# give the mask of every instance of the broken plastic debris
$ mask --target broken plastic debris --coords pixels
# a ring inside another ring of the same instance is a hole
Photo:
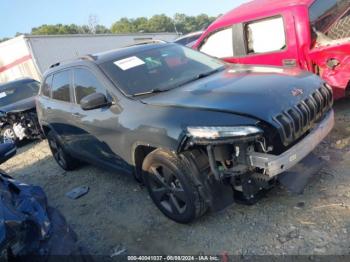
[[[125,255],[127,251],[127,249],[121,245],[118,245],[118,246],[114,248],[111,255],[109,256],[112,258],[116,256]]]
[[[83,186],[75,188],[74,189],[67,193],[66,192],[66,196],[72,199],[77,199],[83,196],[89,192],[89,187],[87,186]]]

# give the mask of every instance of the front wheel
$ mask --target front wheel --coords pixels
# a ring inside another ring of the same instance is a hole
[[[180,159],[176,154],[160,149],[157,149],[149,154],[143,162],[143,170],[144,182],[149,192],[150,196],[155,204],[165,216],[179,223],[189,223],[201,216],[206,212],[207,206],[200,194],[195,184],[193,177],[194,173],[189,166],[185,163],[184,159]]]

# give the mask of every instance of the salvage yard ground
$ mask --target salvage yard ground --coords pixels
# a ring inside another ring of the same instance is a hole
[[[109,172],[90,166],[86,166],[76,171],[68,173],[61,170],[52,158],[46,141],[30,143],[20,148],[16,156],[1,166],[18,180],[42,186],[48,195],[49,203],[60,210],[77,233],[80,243],[88,249],[91,254],[110,255],[116,247],[121,246],[127,249],[127,254],[220,254],[225,251],[231,254],[243,255],[264,254],[350,254],[350,99],[336,102],[336,126],[332,133],[317,150],[318,155],[327,161],[327,165],[307,187],[303,195],[293,195],[281,187],[277,187],[269,192],[267,196],[254,206],[233,205],[222,212],[207,215],[191,225],[179,225],[164,217],[153,204],[148,196],[147,190],[136,183],[133,178]],[[89,193],[78,200],[72,200],[65,196],[69,190],[82,185],[91,187]]]

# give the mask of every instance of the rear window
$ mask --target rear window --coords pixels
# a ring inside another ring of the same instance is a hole
[[[69,102],[71,101],[70,96],[70,72],[71,71],[67,70],[54,74],[52,82],[52,98],[58,100],[62,101]]]
[[[38,82],[34,80],[29,80],[31,81],[22,81],[14,82],[0,86],[0,106],[5,106],[37,95],[39,91],[39,86],[40,86],[39,82]]]

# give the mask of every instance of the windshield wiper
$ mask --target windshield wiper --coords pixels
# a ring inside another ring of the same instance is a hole
[[[224,69],[225,68],[224,66],[217,69],[202,73],[199,74],[194,77],[179,84],[178,84],[174,87],[175,86],[166,89],[162,89],[156,88],[157,89],[152,89],[148,91],[137,93],[132,95],[132,97],[136,97],[151,94],[160,93],[168,91],[176,87],[179,87],[185,85],[189,83],[211,75],[216,73]]]
[[[202,73],[199,74],[194,77],[179,84],[176,86],[178,87],[188,84],[195,81],[209,76],[223,70],[226,67],[222,66],[224,67],[221,67],[217,69]]]
[[[168,91],[170,89],[161,89],[155,88],[157,89],[152,89],[148,91],[137,93],[132,95],[132,97],[142,96],[145,95],[159,93]]]

